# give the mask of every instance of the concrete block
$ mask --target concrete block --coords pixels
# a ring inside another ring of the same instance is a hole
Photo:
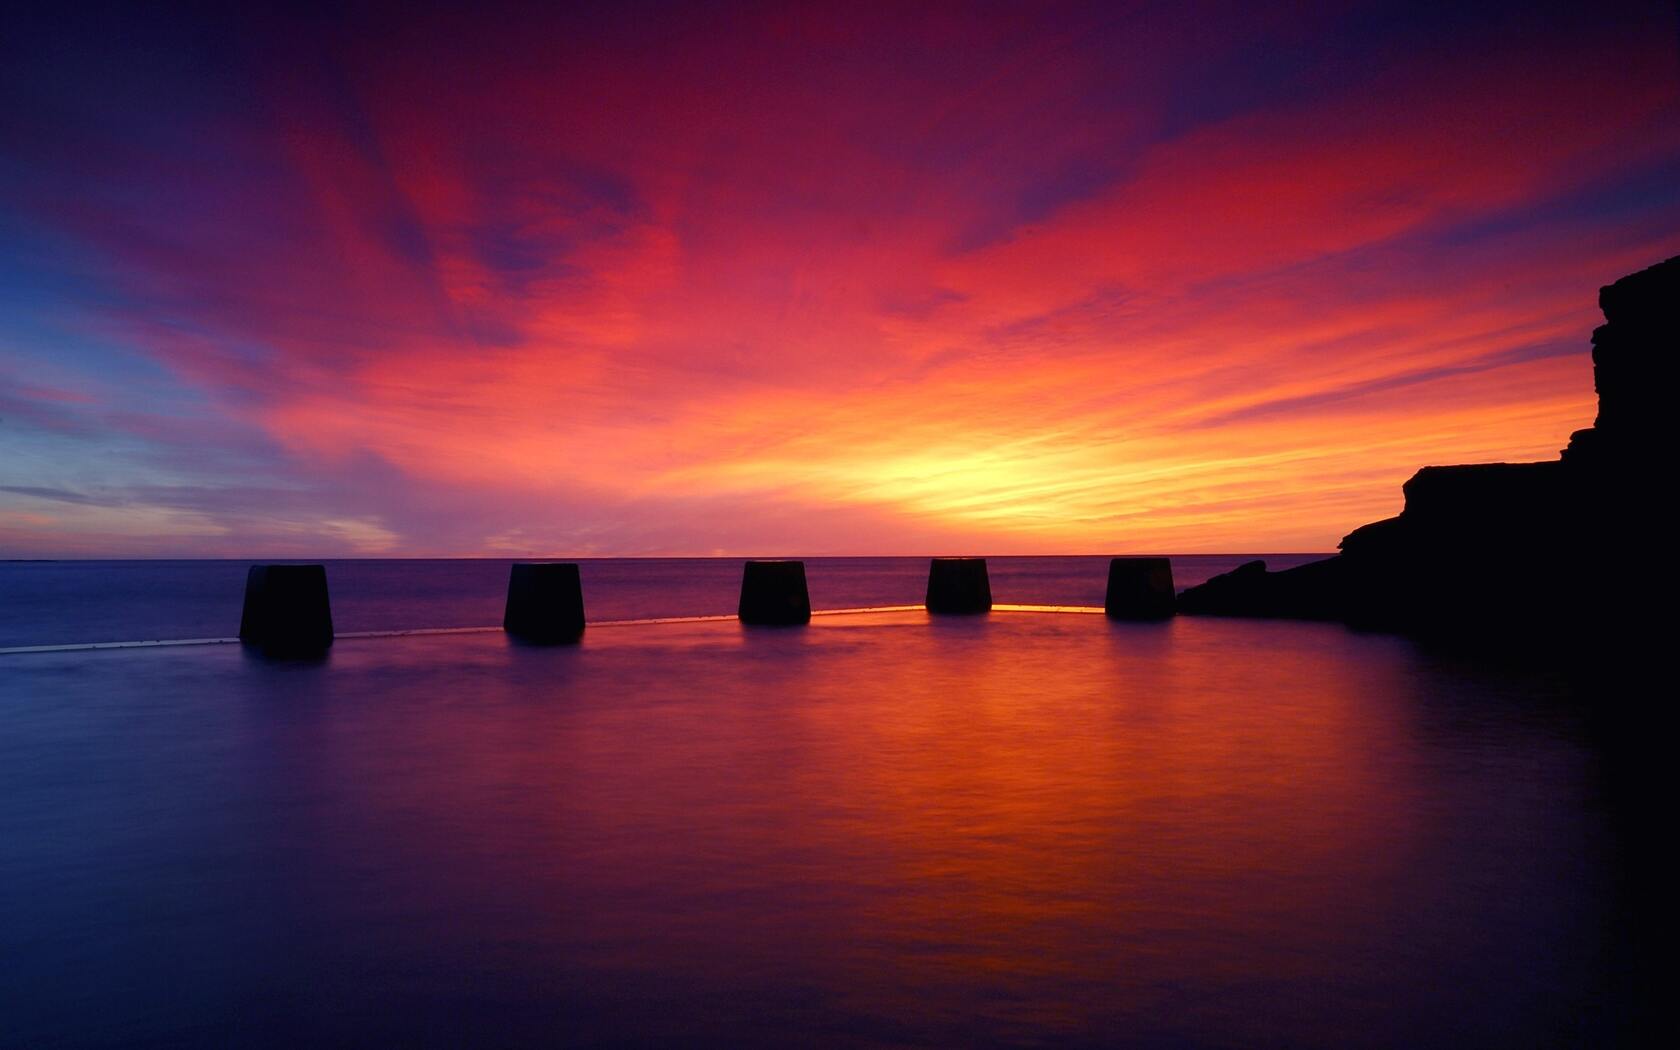
[[[585,613],[578,565],[574,563],[515,563],[511,568],[503,625],[506,633],[520,640],[539,643],[575,642],[580,639],[585,629]]]
[[[333,645],[333,629],[325,568],[322,564],[307,565],[254,565],[249,568],[239,635],[241,641],[277,655],[318,653]]]
[[[1170,561],[1164,557],[1115,557],[1110,563],[1105,602],[1105,612],[1109,618],[1128,620],[1158,620],[1172,617],[1175,612],[1176,600]]]
[[[934,613],[982,613],[991,610],[992,603],[987,566],[984,558],[942,558],[932,558],[925,603],[928,611]]]
[[[797,560],[757,560],[745,562],[737,615],[742,623],[764,625],[786,625],[808,623],[811,613],[804,563]]]

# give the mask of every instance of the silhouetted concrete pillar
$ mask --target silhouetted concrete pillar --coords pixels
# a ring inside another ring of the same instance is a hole
[[[1109,618],[1129,620],[1153,620],[1170,618],[1175,614],[1176,598],[1169,558],[1162,557],[1118,557],[1111,560],[1106,592],[1105,611]]]
[[[739,621],[749,624],[778,625],[809,623],[811,612],[803,561],[794,560],[766,560],[745,562],[738,612]]]
[[[322,564],[308,565],[254,565],[249,568],[239,635],[242,642],[257,646],[272,654],[305,654],[322,652],[333,643],[333,629],[325,569]]]
[[[525,641],[544,643],[574,642],[580,639],[585,629],[585,613],[578,565],[574,563],[515,563],[511,568],[503,626],[507,634]]]
[[[927,610],[934,613],[978,613],[990,611],[992,603],[987,566],[984,558],[942,557],[932,559],[925,602]]]

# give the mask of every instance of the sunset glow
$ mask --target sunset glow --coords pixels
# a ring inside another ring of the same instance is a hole
[[[1316,551],[1399,507],[1401,482],[1423,464],[1551,458],[1595,413],[1589,347],[1598,285],[1680,251],[1680,30],[1671,4],[1634,2],[1567,17],[1522,4],[1430,18],[1346,5],[973,8],[613,8],[597,13],[368,11],[344,19],[194,23],[66,17],[0,35],[0,556],[830,554]]]

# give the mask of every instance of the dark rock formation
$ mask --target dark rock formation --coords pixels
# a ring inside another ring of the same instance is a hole
[[[1679,256],[1625,277],[1600,290],[1599,304],[1607,322],[1592,333],[1594,382],[1599,404],[1594,427],[1576,432],[1562,455],[1565,463],[1590,463],[1613,470],[1653,459],[1659,449],[1672,440],[1665,409],[1672,387],[1672,362],[1680,347],[1680,260]]]
[[[239,636],[242,642],[275,656],[304,656],[322,653],[332,645],[334,634],[324,565],[253,565],[248,572]]]
[[[984,558],[943,558],[932,558],[925,602],[927,610],[932,613],[981,613],[990,611],[992,603],[987,566]]]
[[[1250,561],[1178,596],[1177,609],[1181,614],[1198,615],[1264,616],[1310,619],[1336,618],[1340,611],[1341,585],[1340,574],[1333,558],[1277,573],[1268,572],[1264,560]]]
[[[546,644],[578,641],[585,630],[585,617],[579,569],[576,563],[516,563],[511,567],[503,627],[508,634],[523,641]]]
[[[1179,595],[1179,611],[1194,614],[1335,619],[1362,626],[1472,641],[1589,642],[1606,632],[1611,613],[1626,607],[1632,588],[1604,561],[1618,548],[1646,549],[1655,515],[1655,489],[1670,474],[1668,424],[1659,404],[1673,388],[1672,363],[1680,350],[1680,256],[1601,288],[1599,301],[1607,322],[1593,333],[1593,362],[1599,409],[1594,427],[1576,432],[1558,461],[1424,467],[1404,485],[1405,507],[1399,516],[1358,528],[1341,540],[1339,556],[1273,574],[1254,561]]]
[[[1118,557],[1111,560],[1105,600],[1105,612],[1110,619],[1153,620],[1170,618],[1175,612],[1175,593],[1169,559],[1162,557]]]
[[[742,587],[738,608],[738,618],[742,623],[761,625],[791,625],[809,623],[811,613],[804,564],[797,560],[776,560],[772,561],[747,561],[744,567]]]

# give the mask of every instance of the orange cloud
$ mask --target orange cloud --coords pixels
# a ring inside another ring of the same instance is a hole
[[[475,20],[407,23],[388,40],[328,39],[314,60],[265,66],[256,113],[205,128],[224,148],[225,170],[119,153],[151,190],[150,210],[99,194],[51,219],[92,246],[118,289],[89,327],[163,365],[300,480],[330,478],[337,502],[317,514],[366,548],[460,554],[521,543],[594,551],[698,553],[782,544],[812,553],[908,552],[928,543],[995,551],[1327,549],[1349,528],[1395,510],[1403,478],[1423,463],[1550,457],[1594,412],[1587,347],[1596,285],[1680,249],[1680,195],[1641,187],[1680,159],[1680,68],[1640,25],[1469,28],[1452,46],[1385,51],[1306,92],[1243,72],[1252,37],[1299,49],[1336,18],[1238,16],[1203,40],[1165,27],[1140,41],[1093,12],[1039,22],[944,15],[880,23],[781,13],[724,27],[682,20],[555,50]],[[559,524],[534,531],[524,518],[547,507]]]

